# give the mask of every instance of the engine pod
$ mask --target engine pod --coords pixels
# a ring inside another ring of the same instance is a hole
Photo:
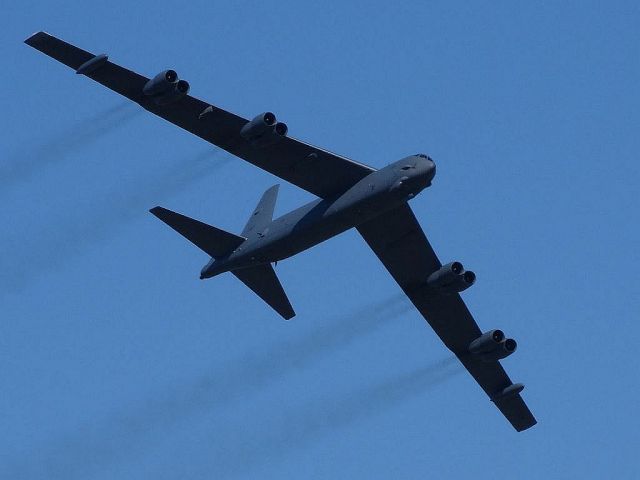
[[[156,104],[161,105],[165,105],[176,101],[182,98],[188,94],[190,87],[189,83],[184,80],[179,80],[172,88],[165,92],[161,94],[154,96],[153,98]]]
[[[178,76],[175,70],[168,69],[158,74],[144,85],[143,90],[144,95],[153,97],[154,96],[166,94],[175,88],[175,86],[178,81]]]
[[[483,361],[495,361],[500,360],[507,357],[516,351],[517,347],[517,342],[513,339],[507,339],[497,345],[495,349],[489,352],[483,353],[479,355]]]
[[[496,329],[486,332],[482,335],[470,343],[469,347],[469,351],[474,354],[481,354],[490,352],[494,350],[500,343],[504,341],[505,335],[500,329]]]
[[[450,294],[462,292],[474,284],[477,276],[471,271],[466,271],[460,262],[454,261],[442,266],[441,268],[429,275],[426,282],[429,287],[442,293]]]
[[[517,348],[517,342],[512,339],[505,339],[504,333],[499,328],[485,333],[470,343],[468,349],[470,353],[479,356],[482,360],[489,361],[499,360],[512,354]]]
[[[285,123],[281,122],[277,122],[274,128],[274,132],[279,136],[283,137],[287,135],[288,131],[288,127]]]
[[[258,115],[244,125],[240,132],[241,137],[250,142],[253,146],[260,147],[272,144],[286,136],[288,129],[287,125],[281,122],[276,122],[276,116],[271,112],[265,112]]]

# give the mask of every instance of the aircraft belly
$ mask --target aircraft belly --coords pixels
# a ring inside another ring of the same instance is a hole
[[[386,209],[378,205],[370,204],[357,206],[340,211],[328,212],[320,218],[316,218],[311,222],[300,221],[287,230],[287,234],[280,236],[265,246],[263,256],[271,261],[277,261],[286,259],[342,233],[383,213]]]
[[[277,261],[286,259],[310,248],[324,241],[345,231],[353,226],[350,222],[336,222],[335,219],[328,219],[318,223],[309,225],[299,229],[293,228],[288,235],[282,237],[265,246],[263,256],[272,259],[269,261]]]
[[[334,199],[319,199],[301,207],[275,220],[261,232],[249,238],[242,254],[242,263],[249,265],[257,262],[268,263],[286,259],[372,219],[406,201],[405,197],[399,198],[396,192],[392,192],[381,183],[378,188],[372,188],[368,181],[357,185],[346,193]]]

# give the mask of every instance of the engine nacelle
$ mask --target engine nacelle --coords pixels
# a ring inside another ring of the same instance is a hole
[[[182,98],[188,94],[190,87],[189,83],[184,80],[179,80],[175,85],[175,87],[164,93],[153,97],[156,104],[161,105],[165,105],[176,101]]]
[[[494,350],[500,343],[504,341],[505,337],[504,333],[500,329],[496,329],[487,332],[482,335],[473,341],[469,346],[469,352],[476,354],[486,353]]]
[[[283,137],[287,135],[288,131],[288,127],[285,123],[281,122],[277,122],[274,128],[274,131],[278,136]]]
[[[249,122],[242,127],[240,134],[245,140],[249,141],[252,145],[260,147],[268,145],[276,142],[287,135],[288,129],[287,124],[280,122],[276,122],[276,118],[274,114],[270,112],[266,112],[256,116]]]
[[[178,80],[178,74],[173,70],[167,70],[160,73],[146,83],[143,89],[143,93],[147,96],[153,98],[156,104],[161,105],[172,103],[182,98],[188,94],[190,87],[189,83],[184,80]]]
[[[512,339],[505,339],[504,333],[500,330],[496,329],[485,333],[473,341],[469,346],[469,350],[472,354],[480,356],[484,360],[488,361],[493,360],[497,360],[505,358],[513,353],[517,347],[517,342]]]
[[[178,81],[178,74],[173,70],[169,69],[159,73],[153,78],[147,82],[143,88],[143,93],[147,96],[156,96],[167,92],[173,89]]]
[[[464,291],[475,283],[476,275],[471,271],[466,271],[460,262],[455,261],[442,266],[438,271],[432,273],[427,279],[427,285],[432,288],[444,293],[458,293]]]

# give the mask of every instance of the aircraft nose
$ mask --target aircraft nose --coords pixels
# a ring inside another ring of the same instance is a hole
[[[432,181],[435,176],[436,172],[436,165],[434,161],[430,158],[428,158],[426,162],[427,178],[428,176],[429,183]]]

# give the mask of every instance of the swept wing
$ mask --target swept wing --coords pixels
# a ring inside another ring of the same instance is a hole
[[[327,198],[344,192],[375,169],[287,136],[275,143],[257,147],[239,134],[249,120],[188,95],[172,103],[160,105],[142,92],[149,79],[109,61],[105,55],[95,55],[44,32],[39,32],[26,39],[25,43],[137,103],[149,111],[223,149],[321,198]]]
[[[505,395],[505,392],[513,392],[517,386],[511,387],[513,383],[497,360],[487,361],[469,352],[469,345],[483,334],[458,293],[442,294],[434,291],[425,285],[425,279],[429,274],[438,270],[442,265],[432,248],[408,204],[404,204],[358,227],[359,232],[415,306],[445,344],[458,358],[517,431],[522,431],[536,424],[535,419],[521,397],[519,393]]]

